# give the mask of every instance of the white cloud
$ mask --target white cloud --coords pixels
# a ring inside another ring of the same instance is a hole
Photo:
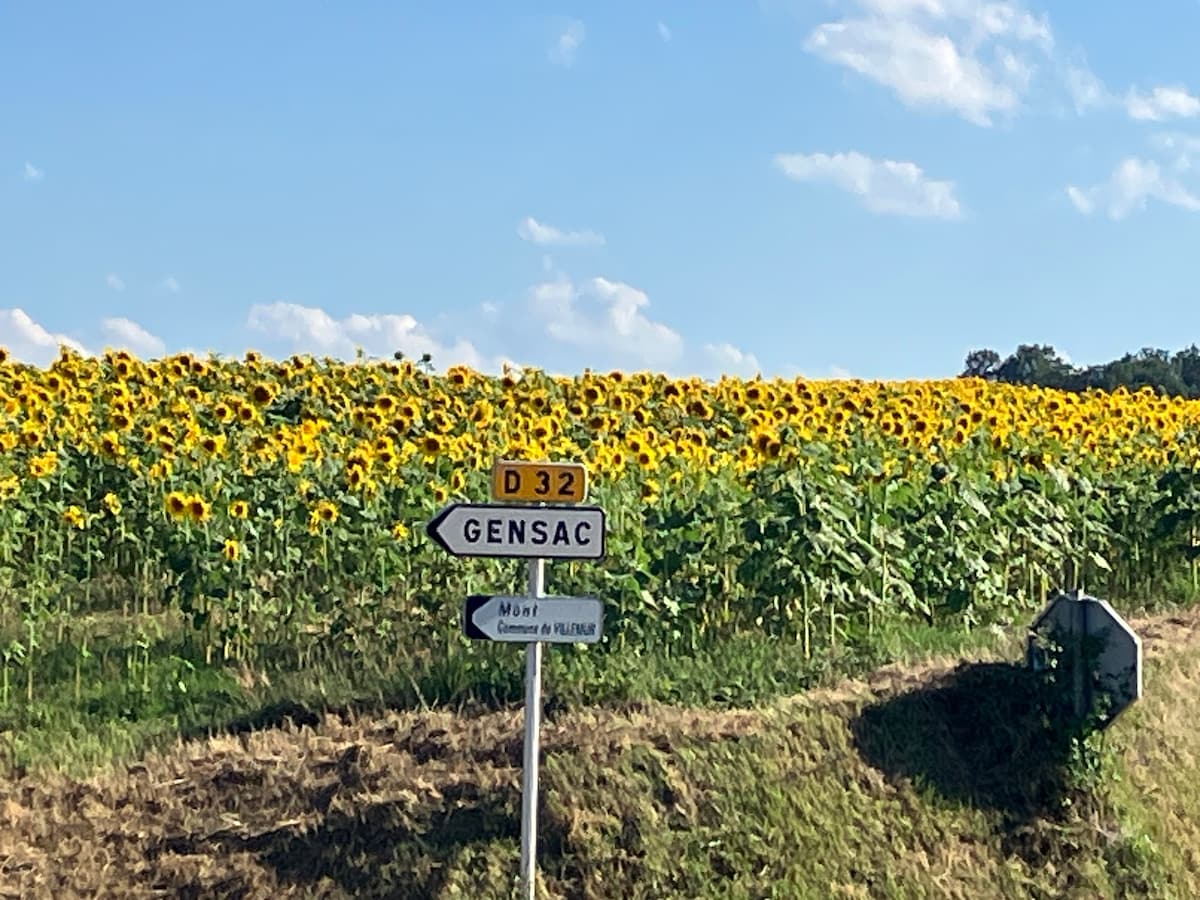
[[[1131,157],[1121,161],[1107,181],[1086,189],[1071,185],[1066,186],[1067,197],[1081,214],[1089,215],[1104,208],[1111,220],[1121,220],[1133,212],[1143,210],[1150,199],[1191,211],[1200,211],[1200,196],[1192,192],[1173,176],[1165,172],[1157,162]]]
[[[170,293],[179,293],[181,289],[181,285],[176,278],[169,276],[162,281],[162,287]]]
[[[1065,65],[1064,80],[1077,113],[1081,115],[1092,109],[1121,109],[1134,121],[1158,122],[1170,119],[1188,119],[1200,116],[1200,97],[1181,84],[1160,85],[1152,87],[1148,93],[1131,86],[1123,95],[1109,89],[1084,63]]]
[[[152,334],[136,323],[126,318],[118,317],[103,319],[102,326],[103,332],[114,349],[125,349],[140,357],[162,357],[165,353],[165,344],[162,339]]]
[[[6,347],[14,358],[33,365],[45,366],[57,358],[60,345],[65,345],[85,356],[92,356],[92,351],[78,341],[64,334],[52,332],[34,320],[22,308],[0,309],[0,345]],[[128,318],[105,318],[101,324],[101,330],[108,344],[116,349],[126,349],[140,356],[162,356],[165,351],[165,342]]]
[[[506,365],[518,369],[530,364],[553,372],[555,357],[566,362],[561,374],[577,373],[586,367],[652,370],[679,377],[753,376],[762,370],[757,357],[729,343],[710,343],[691,347],[677,331],[649,315],[649,299],[643,291],[619,281],[597,276],[577,284],[564,279],[537,284],[523,301],[510,304],[482,302],[468,319],[475,330],[452,341],[441,340],[408,314],[350,314],[338,318],[319,308],[284,302],[254,305],[249,311],[246,326],[261,337],[269,354],[308,353],[353,361],[360,346],[368,358],[390,359],[398,349],[410,360],[430,353],[434,368],[441,371],[454,364],[464,364],[484,373],[499,374]],[[86,356],[93,352],[76,340],[43,327],[20,308],[0,310],[0,342],[15,359],[41,366],[51,363],[63,344]],[[144,358],[160,358],[168,352],[166,342],[129,318],[111,317],[101,320],[96,345],[128,350]],[[528,325],[532,320],[541,326],[542,334],[529,334]],[[488,342],[489,352],[480,351],[472,336]],[[489,344],[498,337],[510,346],[496,349]],[[217,351],[240,354],[245,347]],[[173,347],[170,352],[183,352],[187,347]]]
[[[973,124],[991,126],[994,114],[1015,112],[1035,73],[1033,55],[1049,56],[1055,40],[1046,18],[1033,16],[1018,3],[995,0],[855,0],[860,15],[821,24],[811,31],[804,44],[807,51],[831,63],[843,66],[892,90],[907,106],[940,107],[954,112]]]
[[[648,370],[678,377],[714,378],[724,374],[752,375],[760,370],[759,360],[729,343],[711,343],[692,347],[677,330],[649,315],[650,300],[644,291],[623,282],[597,277],[577,283],[561,275],[557,280],[541,282],[530,290],[526,318],[534,317],[542,323],[544,334],[555,343],[541,349],[553,351],[555,344],[570,351],[571,369],[576,372],[585,367]]]
[[[548,54],[550,61],[556,64],[567,66],[571,66],[575,59],[578,49],[585,39],[586,33],[584,24],[577,20],[572,20],[567,23],[554,42]]]
[[[469,365],[479,371],[498,371],[498,361],[485,359],[470,341],[460,339],[450,344],[442,343],[428,332],[413,316],[405,314],[352,314],[338,320],[319,308],[284,302],[253,305],[246,321],[250,329],[289,346],[290,351],[334,356],[351,361],[359,347],[369,356],[389,359],[398,349],[409,359],[419,359],[425,352],[431,355],[434,367],[439,370],[455,364]]]
[[[1192,94],[1182,85],[1157,86],[1148,94],[1141,93],[1136,90],[1130,90],[1125,101],[1127,112],[1132,119],[1145,121],[1161,121],[1171,118],[1190,118],[1200,115],[1200,98]]]
[[[1110,91],[1098,77],[1085,67],[1071,65],[1066,68],[1065,81],[1077,113],[1082,114],[1090,109],[1105,108],[1121,108],[1134,121],[1159,122],[1171,119],[1188,119],[1200,116],[1200,97],[1190,92],[1185,86],[1180,84],[1155,86],[1146,92],[1131,87],[1123,96]]]
[[[1161,132],[1154,135],[1151,139],[1151,143],[1157,148],[1163,151],[1174,151],[1188,155],[1200,152],[1200,135],[1187,134],[1176,132]]]
[[[781,376],[787,379],[802,379],[808,381],[837,380],[849,380],[857,378],[852,372],[838,365],[830,365],[821,375],[794,364],[790,364],[782,369]]]
[[[247,319],[248,330],[268,337],[268,352],[288,351],[353,360],[359,347],[368,357],[390,358],[397,349],[412,359],[428,352],[439,370],[458,362],[484,372],[502,372],[504,365],[531,365],[548,370],[564,365],[565,374],[587,368],[647,369],[670,374],[707,377],[724,372],[752,374],[760,368],[758,359],[727,342],[690,347],[678,331],[650,315],[650,300],[645,292],[625,282],[603,277],[575,280],[555,269],[552,258],[542,256],[543,275],[524,296],[509,302],[490,297],[459,317],[449,312],[439,317],[440,335],[408,314],[332,315],[321,308],[283,301],[252,306]],[[522,224],[522,237],[540,244],[589,241],[591,232],[568,233],[528,218]]]
[[[670,29],[664,22],[660,21],[657,24],[657,31],[662,41],[666,42],[670,42],[672,38],[672,34]]]
[[[33,365],[45,366],[54,360],[58,355],[60,345],[66,345],[81,353],[87,353],[86,349],[78,342],[64,334],[52,333],[35,321],[21,308],[0,309],[0,346],[5,347],[14,359]]]
[[[26,181],[39,181],[43,179],[45,171],[26,161],[23,168],[23,176]]]
[[[1088,193],[1073,185],[1066,186],[1066,192],[1071,202],[1079,212],[1085,215],[1091,215],[1095,208],[1095,203]]]
[[[932,180],[915,163],[873,159],[857,152],[847,153],[777,154],[774,159],[776,166],[788,177],[797,181],[826,181],[859,197],[866,208],[875,213],[951,220],[961,218],[962,210],[952,182]]]
[[[751,377],[761,372],[760,363],[754,355],[743,351],[729,343],[706,344],[703,349],[709,361],[716,367],[716,375],[729,375]]]
[[[117,291],[121,291],[125,289],[126,285],[124,281],[119,276],[114,273],[109,273],[106,277],[105,281],[107,286],[111,289]]]
[[[1158,133],[1151,138],[1151,144],[1162,154],[1171,156],[1171,165],[1176,172],[1184,173],[1192,170],[1195,156],[1200,154],[1200,135],[1194,135],[1174,133]]]
[[[518,226],[518,235],[524,240],[540,245],[573,246],[598,246],[606,243],[603,235],[590,231],[563,231],[553,226],[541,223],[531,217],[525,217]]]
[[[1069,65],[1066,69],[1065,78],[1066,86],[1074,104],[1077,114],[1082,115],[1090,109],[1108,105],[1112,99],[1103,82],[1087,67],[1078,65]]]
[[[543,320],[545,333],[560,343],[579,349],[604,354],[607,364],[665,369],[682,360],[684,345],[683,336],[666,325],[652,320],[644,314],[650,300],[644,292],[624,283],[596,276],[580,287],[565,279],[536,285],[531,294],[531,308]]]
[[[890,89],[907,106],[946,109],[979,126],[991,126],[998,115],[1018,113],[1043,67],[1064,87],[1079,116],[1093,109],[1118,108],[1137,121],[1155,121],[1200,117],[1200,97],[1180,84],[1154,86],[1147,93],[1132,87],[1123,95],[1109,90],[1082,60],[1082,54],[1060,55],[1047,17],[1031,14],[1020,0],[828,0],[833,4],[855,12],[817,26],[807,36],[804,49],[826,61],[841,66]]]

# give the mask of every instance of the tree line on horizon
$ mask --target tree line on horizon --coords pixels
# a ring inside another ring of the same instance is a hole
[[[1122,386],[1132,392],[1148,386],[1162,395],[1200,398],[1200,349],[1195,344],[1174,353],[1159,348],[1144,348],[1135,353],[1127,353],[1119,359],[1094,365],[1076,366],[1064,359],[1051,345],[1023,344],[1005,359],[994,349],[974,349],[966,357],[961,377],[977,377],[996,382],[1044,387],[1077,392],[1093,389],[1112,391]]]

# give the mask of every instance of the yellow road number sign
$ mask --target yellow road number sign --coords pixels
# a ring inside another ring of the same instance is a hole
[[[498,500],[538,502],[579,503],[584,501],[587,491],[587,470],[582,464],[499,460],[495,463],[492,470],[492,498]]]

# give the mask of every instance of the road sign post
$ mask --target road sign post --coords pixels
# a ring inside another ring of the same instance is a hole
[[[522,820],[521,879],[526,900],[534,900],[536,884],[536,862],[540,753],[540,723],[542,711],[542,643],[535,641],[526,644],[526,683],[524,753],[522,783]],[[529,599],[535,602],[544,595],[544,558],[535,558],[528,561]]]
[[[601,639],[603,627],[603,604],[594,597],[545,597],[545,560],[550,559],[600,560],[606,553],[606,520],[603,508],[580,505],[587,495],[587,470],[580,464],[499,460],[493,465],[491,498],[509,503],[454,503],[441,510],[426,526],[427,535],[454,556],[526,558],[529,588],[525,597],[468,596],[463,613],[464,632],[472,639],[526,643],[525,723],[523,769],[520,877],[526,900],[535,898],[543,643],[594,643]]]
[[[1036,671],[1044,670],[1049,664],[1046,642],[1061,642],[1061,650],[1072,677],[1070,688],[1074,713],[1078,718],[1092,712],[1098,695],[1107,701],[1105,715],[1100,727],[1105,729],[1126,709],[1142,697],[1142,646],[1140,638],[1107,601],[1076,591],[1058,595],[1050,601],[1030,627],[1027,645],[1027,664]]]

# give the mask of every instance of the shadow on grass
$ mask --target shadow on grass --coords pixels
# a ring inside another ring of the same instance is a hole
[[[181,855],[250,855],[285,884],[327,891],[331,884],[355,897],[400,897],[429,900],[442,895],[447,873],[457,855],[472,846],[485,846],[496,840],[519,840],[519,800],[513,792],[484,792],[471,783],[459,783],[419,804],[410,800],[362,804],[353,813],[328,808],[343,784],[327,784],[312,801],[324,814],[317,825],[303,830],[287,824],[252,835],[225,834],[168,839],[151,856],[166,850]],[[247,870],[243,888],[255,877]],[[186,893],[189,885],[174,885]]]
[[[316,727],[320,721],[319,713],[303,704],[285,700],[270,703],[226,722],[221,730],[227,733],[240,734],[271,729],[281,728],[290,723],[294,727]],[[196,728],[196,733],[184,737],[197,737],[202,729]]]
[[[523,661],[519,658],[478,661],[457,657],[388,670],[376,660],[329,653],[307,669],[278,669],[270,672],[274,683],[269,687],[239,688],[237,702],[181,727],[178,733],[183,740],[201,739],[219,734],[242,734],[286,727],[317,727],[324,715],[345,720],[362,716],[433,708],[450,709],[462,712],[484,712],[508,706],[523,698]]]
[[[1068,775],[1073,742],[1049,691],[1040,676],[1017,664],[999,662],[962,664],[949,673],[917,689],[866,708],[852,724],[855,743],[864,760],[894,781],[907,779],[950,800],[1000,814],[1007,847],[1029,858],[1045,856],[1038,843],[1023,847],[1022,836],[1037,818],[1056,819],[1072,791]]]

